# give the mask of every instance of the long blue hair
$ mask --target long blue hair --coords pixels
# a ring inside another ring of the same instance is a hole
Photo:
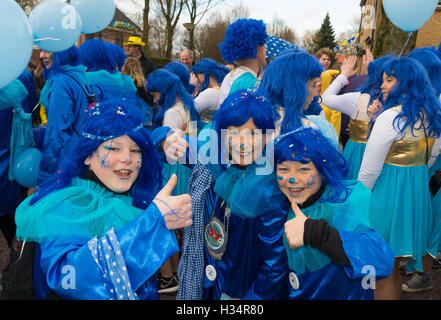
[[[308,96],[307,82],[312,79],[321,77],[321,73],[323,72],[323,68],[315,57],[301,50],[290,49],[270,63],[266,69],[259,89],[260,93],[268,98],[274,108],[276,122],[280,117],[277,112],[277,108],[282,107],[285,113],[282,123],[282,133],[293,130],[301,126],[301,118],[304,117],[302,109]]]
[[[204,81],[201,85],[199,93],[203,91],[208,87],[211,75],[217,82],[221,85],[225,76],[231,71],[226,67],[209,58],[203,58],[195,64],[192,68],[192,72],[197,75],[198,74],[204,74]]]
[[[190,83],[190,78],[191,76],[189,71],[187,67],[183,64],[179,62],[170,62],[163,68],[178,76],[182,82],[183,85],[187,90],[190,95],[193,95],[196,86]]]
[[[377,98],[383,104],[383,98],[381,90],[381,86],[383,82],[383,70],[384,64],[396,58],[390,55],[385,56],[381,57],[372,61],[368,64],[367,71],[367,79],[365,83],[359,88],[355,91],[365,94],[366,93],[370,95],[370,104]]]
[[[398,105],[402,105],[402,110],[396,117],[394,121],[394,127],[402,134],[407,127],[413,129],[421,129],[421,127],[415,128],[415,124],[419,121],[426,121],[428,124],[427,130],[430,136],[438,136],[441,132],[441,108],[439,100],[433,88],[426,70],[419,62],[412,58],[408,57],[400,57],[402,58],[392,60],[384,65],[384,74],[396,77],[397,83],[390,91],[383,106],[383,110],[387,110]],[[400,129],[398,122],[401,118],[404,124]]]
[[[125,63],[125,61],[127,57],[123,49],[119,46],[113,43],[109,42],[105,42],[105,46],[108,48],[116,66],[117,70],[121,71]]]
[[[190,117],[191,121],[199,121],[199,115],[195,107],[193,98],[184,87],[180,79],[174,74],[164,69],[157,69],[148,75],[146,87],[149,92],[159,92],[161,95],[160,99],[158,103],[160,107],[155,116],[154,122],[157,127],[162,125],[165,112],[176,104],[176,98],[180,98],[184,106],[184,108],[190,112]]]
[[[116,69],[117,64],[115,60],[111,50],[107,47],[102,39],[89,39],[82,44],[79,49],[80,57],[82,64],[88,68],[88,71],[94,71],[105,70],[112,74],[118,71]]]
[[[322,177],[322,183],[326,183],[330,188],[329,197],[323,200],[333,203],[344,202],[349,195],[348,182],[344,182],[348,169],[347,162],[340,152],[317,130],[308,127],[306,128],[302,127],[291,132],[279,137],[276,141],[274,155],[275,164],[279,164],[286,161],[298,161],[304,164],[308,163],[312,161]]]
[[[413,58],[419,62],[425,67],[430,79],[433,86],[436,92],[437,96],[441,96],[441,60],[434,52],[431,48],[418,48],[410,52],[408,56],[409,57]]]
[[[40,186],[40,190],[31,201],[31,205],[52,192],[70,186],[73,178],[82,176],[88,169],[84,162],[104,141],[119,137],[127,134],[140,147],[143,162],[136,180],[130,189],[129,194],[133,199],[133,206],[144,209],[148,206],[160,189],[162,185],[162,166],[158,155],[149,133],[142,125],[143,116],[139,110],[130,99],[116,99],[103,102],[98,104],[94,108],[87,110],[88,114],[84,128],[80,134],[80,138],[60,164],[57,170],[45,183]]]
[[[222,140],[222,130],[231,126],[238,127],[244,125],[248,120],[252,119],[256,127],[262,130],[262,134],[267,134],[267,130],[275,130],[272,107],[268,100],[262,96],[250,90],[238,90],[227,97],[215,114],[213,119],[214,127],[213,127],[217,134],[219,148],[226,142]],[[219,152],[219,163],[226,163],[222,157],[228,156]]]

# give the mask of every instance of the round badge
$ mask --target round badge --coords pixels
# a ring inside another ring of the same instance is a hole
[[[224,226],[222,222],[216,218],[212,218],[205,226],[205,241],[209,254],[219,260],[222,256],[225,251],[226,247],[226,243],[227,241]]]
[[[299,288],[299,281],[295,273],[293,272],[292,271],[289,275],[289,279],[291,287],[295,290],[298,290]]]
[[[205,271],[207,277],[210,281],[214,281],[216,279],[217,275],[217,273],[215,267],[212,265],[207,265]]]

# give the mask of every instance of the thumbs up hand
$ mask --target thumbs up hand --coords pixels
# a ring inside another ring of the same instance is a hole
[[[165,221],[166,225],[169,230],[181,229],[189,226],[193,223],[191,218],[192,214],[191,197],[187,194],[176,196],[172,196],[171,193],[175,187],[177,183],[177,177],[174,173],[165,186],[160,191],[156,196],[153,201],[157,206],[161,213]]]
[[[285,230],[285,235],[288,243],[291,249],[295,249],[304,245],[303,239],[304,235],[304,226],[305,222],[308,218],[302,212],[295,201],[291,199],[291,206],[295,216],[294,218],[286,222],[284,226]]]
[[[161,144],[163,150],[169,163],[173,164],[177,163],[179,159],[183,158],[185,164],[185,156],[189,145],[184,136],[184,132],[187,126],[187,123],[184,123],[181,128],[177,130],[172,134],[165,139]]]

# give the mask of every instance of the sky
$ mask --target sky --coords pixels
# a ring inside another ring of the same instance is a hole
[[[227,0],[227,5],[218,7],[217,10],[223,11],[230,7],[241,4],[249,8],[250,18],[261,19],[266,23],[270,22],[276,17],[283,20],[288,26],[292,27],[298,36],[302,37],[305,31],[319,29],[324,18],[328,11],[330,15],[331,23],[335,30],[337,35],[352,28],[354,22],[354,18],[361,16],[360,0]],[[124,11],[129,11],[133,10],[128,3],[136,0],[114,0],[118,7]],[[186,22],[184,17],[182,23]]]

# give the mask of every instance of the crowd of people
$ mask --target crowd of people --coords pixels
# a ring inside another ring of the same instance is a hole
[[[406,57],[389,55],[375,59],[368,49],[362,57],[348,56],[338,70],[333,70],[333,53],[325,47],[314,56],[284,40],[269,36],[262,20],[239,19],[229,26],[219,46],[225,65],[203,56],[196,61],[192,50],[181,51],[180,60],[156,69],[143,52],[144,42],[138,37],[130,37],[123,47],[95,38],[61,52],[40,52],[41,66],[29,66],[20,77],[0,90],[1,130],[0,227],[11,249],[10,262],[3,272],[3,299],[158,299],[161,293],[176,293],[177,300],[215,300],[400,299],[402,292],[418,292],[433,289],[432,267],[438,263],[441,246],[441,104],[441,52],[433,48],[415,49]],[[18,154],[29,146],[41,150],[38,180],[32,187],[19,185],[10,171]],[[400,272],[414,274],[408,282],[402,283]]]

